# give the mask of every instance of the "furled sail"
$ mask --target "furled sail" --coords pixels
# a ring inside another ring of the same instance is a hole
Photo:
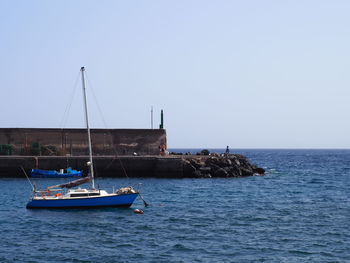
[[[92,179],[91,178],[90,176],[82,178],[66,183],[57,185],[56,185],[48,187],[48,189],[57,188],[71,188],[88,182]]]

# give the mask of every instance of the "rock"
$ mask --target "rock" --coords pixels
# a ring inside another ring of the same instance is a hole
[[[201,167],[200,160],[196,159],[192,159],[189,161],[191,162],[189,163],[197,169],[199,169]]]
[[[240,177],[242,176],[242,172],[241,171],[238,167],[234,166],[233,165],[230,169],[230,176],[235,177]]]
[[[183,171],[184,177],[191,177],[193,173],[197,170],[189,161],[185,160],[185,161],[183,165]]]
[[[199,169],[202,174],[209,174],[211,171],[211,167],[200,167]]]
[[[196,154],[199,155],[209,155],[210,153],[210,151],[206,149],[204,149],[200,152]]]
[[[215,164],[212,164],[210,165],[211,171],[215,173],[217,170],[221,169],[221,167],[220,167]]]
[[[257,167],[253,169],[253,172],[259,174],[260,175],[265,174],[265,169]]]
[[[197,170],[193,173],[193,177],[198,178],[202,178],[203,177],[202,173],[198,170]]]
[[[252,169],[248,169],[243,167],[241,168],[240,169],[243,177],[244,176],[252,176],[254,175],[254,171],[253,173]]]
[[[223,168],[219,168],[214,174],[215,177],[228,177],[229,175],[227,171]]]

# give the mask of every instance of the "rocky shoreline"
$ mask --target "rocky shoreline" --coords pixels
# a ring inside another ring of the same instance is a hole
[[[208,156],[199,156],[193,155],[189,158],[183,158],[183,173],[184,177],[191,178],[218,178],[239,177],[256,176],[260,176],[265,174],[265,170],[251,163],[248,158],[242,155],[238,154],[229,154],[221,155],[217,154],[213,154]]]

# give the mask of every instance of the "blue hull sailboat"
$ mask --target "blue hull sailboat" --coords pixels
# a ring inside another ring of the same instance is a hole
[[[125,193],[117,193],[119,192],[108,194],[105,190],[89,189],[70,189],[67,193],[63,195],[59,193],[53,195],[54,191],[59,191],[59,189],[36,191],[36,196],[27,204],[27,208],[88,208],[111,207],[130,207],[139,194],[132,187],[123,188]]]
[[[127,187],[121,188],[114,192],[108,193],[107,191],[95,188],[93,163],[92,152],[91,137],[90,133],[88,113],[84,74],[85,68],[81,67],[82,81],[82,86],[83,90],[85,115],[88,139],[89,153],[89,160],[87,164],[89,168],[89,176],[70,182],[62,184],[51,186],[43,190],[37,190],[33,185],[33,195],[27,204],[26,208],[87,208],[110,207],[130,207],[139,195],[146,205],[147,204],[143,199],[139,192],[131,187]],[[87,182],[91,182],[91,189],[79,188],[73,188]],[[64,187],[69,191],[63,192]]]

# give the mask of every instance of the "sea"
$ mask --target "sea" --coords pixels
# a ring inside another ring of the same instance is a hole
[[[245,154],[253,163],[266,169],[266,175],[241,178],[219,178],[193,179],[97,178],[98,186],[107,190],[124,186],[134,186],[139,189],[149,206],[145,208],[141,199],[137,199],[131,208],[82,209],[70,210],[27,210],[26,206],[32,189],[26,178],[0,178],[0,224],[1,228],[0,249],[0,262],[167,262],[350,262],[350,150],[296,150],[230,149],[231,153]],[[62,182],[63,179],[40,179],[35,182],[42,187]],[[196,153],[202,149],[171,149],[171,151]],[[211,152],[222,152],[226,149],[210,149]],[[142,209],[144,214],[134,213],[134,209]]]

